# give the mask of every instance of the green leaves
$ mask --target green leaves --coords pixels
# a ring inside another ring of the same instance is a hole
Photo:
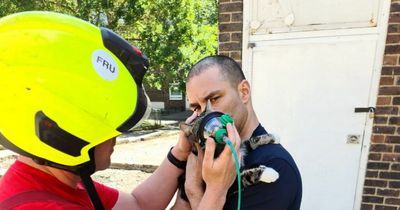
[[[204,0],[200,1],[192,0],[2,0],[0,3],[0,17],[17,12],[32,10],[41,10],[54,11],[69,14],[86,20],[98,26],[103,26],[112,29],[143,51],[148,57],[150,61],[150,68],[145,79],[145,85],[154,88],[159,89],[163,86],[173,82],[178,83],[183,91],[187,73],[192,65],[200,59],[208,55],[216,54],[217,46],[217,35],[218,31],[217,24],[217,0]]]

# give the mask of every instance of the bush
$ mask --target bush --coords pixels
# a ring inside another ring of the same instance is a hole
[[[157,123],[157,121],[149,119],[147,120],[145,120],[141,125],[134,129],[134,131],[137,130],[151,130],[158,129],[164,126],[161,125],[161,123]]]

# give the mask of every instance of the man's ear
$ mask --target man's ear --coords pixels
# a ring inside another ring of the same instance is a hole
[[[245,104],[250,101],[251,92],[250,87],[250,85],[248,81],[246,80],[242,80],[238,85],[238,89],[239,95],[243,103],[245,103]]]

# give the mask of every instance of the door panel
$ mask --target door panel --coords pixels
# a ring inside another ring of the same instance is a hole
[[[252,90],[254,106],[265,128],[270,132],[276,135],[293,156],[298,165],[302,175],[303,183],[303,195],[302,210],[353,210],[359,168],[362,142],[367,114],[354,112],[354,107],[367,107],[376,49],[376,36],[355,36],[344,38],[323,38],[286,41],[271,41],[257,42],[252,51]],[[361,141],[357,144],[350,144],[346,142],[348,135],[357,135]]]
[[[337,0],[333,1],[319,0],[255,0],[249,2],[251,10],[251,22],[252,34],[264,34],[285,32],[335,29],[376,27],[380,0],[372,0],[368,1],[362,0]]]

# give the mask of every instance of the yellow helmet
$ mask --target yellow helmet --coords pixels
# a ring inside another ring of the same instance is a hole
[[[6,148],[54,166],[75,172],[92,160],[88,152],[97,145],[105,141],[131,129],[148,116],[150,108],[149,101],[142,86],[142,80],[148,65],[148,60],[139,50],[108,29],[100,28],[74,17],[57,13],[36,11],[19,13],[4,17],[0,20],[0,141]]]

